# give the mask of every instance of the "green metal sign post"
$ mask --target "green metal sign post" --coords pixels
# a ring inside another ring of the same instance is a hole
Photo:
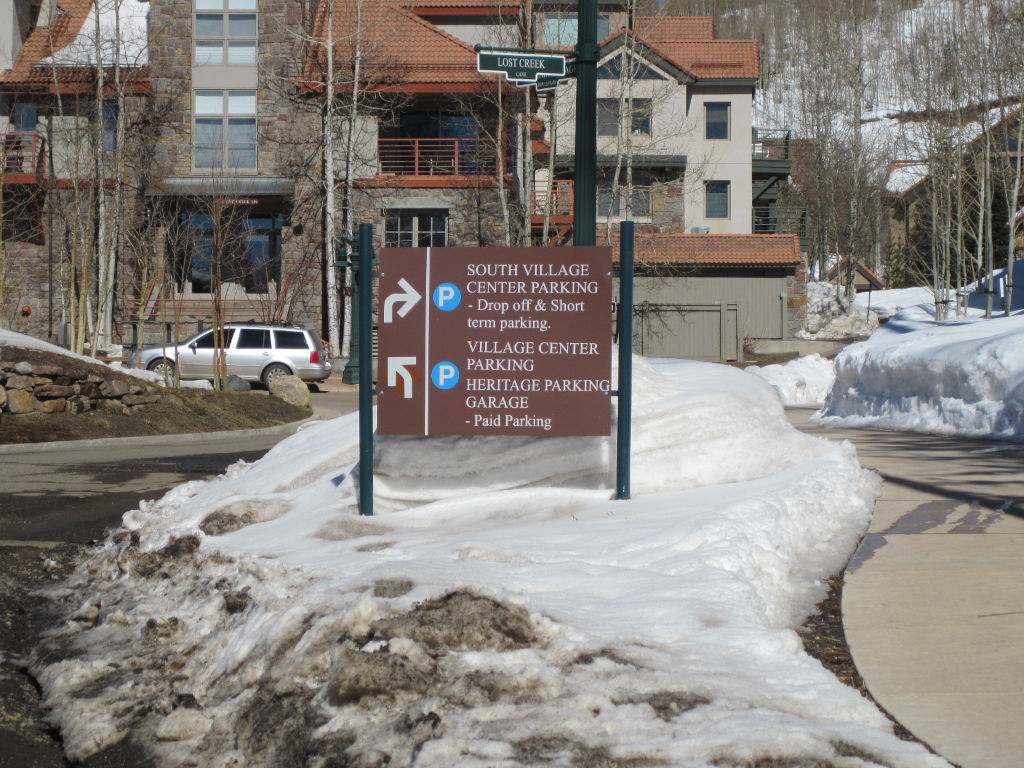
[[[359,507],[361,515],[373,516],[373,399],[372,342],[373,229],[371,224],[365,223],[358,226],[358,272],[359,326],[358,332],[359,350],[359,456]]]
[[[618,331],[619,338],[618,379],[617,452],[616,499],[624,500],[630,498],[632,382],[632,345],[634,250],[634,221],[624,221],[620,226],[620,285]]]
[[[359,408],[359,451],[358,482],[360,515],[373,515],[373,377],[372,322],[373,254],[373,229],[371,224],[359,224],[356,239],[343,238],[336,261],[330,266],[352,268],[357,288],[351,301],[351,347],[350,358],[343,372],[343,383],[358,384]]]

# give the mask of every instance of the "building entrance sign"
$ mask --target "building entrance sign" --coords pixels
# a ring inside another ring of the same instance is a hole
[[[383,248],[379,253],[378,435],[483,435],[594,436],[611,434],[611,247],[551,248]]]

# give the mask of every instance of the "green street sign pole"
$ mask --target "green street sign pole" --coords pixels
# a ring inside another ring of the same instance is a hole
[[[630,498],[632,382],[632,343],[634,255],[634,221],[623,221],[620,226],[620,265],[619,330],[617,444],[616,499],[625,500]]]
[[[359,260],[358,310],[359,404],[359,509],[361,515],[373,516],[373,412],[372,337],[373,233],[372,224],[364,223],[358,226]]]
[[[596,244],[596,143],[597,63],[599,56],[599,46],[597,42],[597,0],[580,0],[578,11],[577,78],[575,161],[574,244],[578,246],[592,246]]]

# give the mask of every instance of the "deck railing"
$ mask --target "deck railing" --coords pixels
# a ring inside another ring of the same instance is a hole
[[[381,175],[437,176],[475,176],[494,175],[497,169],[496,152],[486,141],[476,138],[444,139],[400,138],[378,138],[378,151]]]
[[[803,241],[807,236],[807,214],[805,209],[796,207],[780,207],[775,208],[774,214],[768,215],[758,209],[754,209],[753,222],[753,233],[758,234],[797,234]]]
[[[33,177],[37,180],[43,176],[45,139],[37,134],[30,132],[7,132],[0,135],[2,139],[0,146],[0,170],[8,181],[15,181],[23,179],[12,179],[11,176]]]
[[[766,129],[752,128],[752,156],[754,160],[780,160],[787,161],[792,159],[792,132],[787,129]]]
[[[552,182],[538,182],[534,184],[533,193],[533,216],[542,217],[547,209],[550,216],[561,216],[572,215],[574,211],[574,185],[572,180],[557,180]]]

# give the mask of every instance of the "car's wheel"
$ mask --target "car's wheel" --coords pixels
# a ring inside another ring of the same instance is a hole
[[[264,370],[261,377],[263,384],[269,389],[272,381],[282,376],[289,375],[292,373],[288,367],[282,364],[275,363],[268,366]]]
[[[170,360],[166,358],[156,358],[147,365],[147,370],[164,376],[169,379],[173,378],[174,374],[174,363]]]

